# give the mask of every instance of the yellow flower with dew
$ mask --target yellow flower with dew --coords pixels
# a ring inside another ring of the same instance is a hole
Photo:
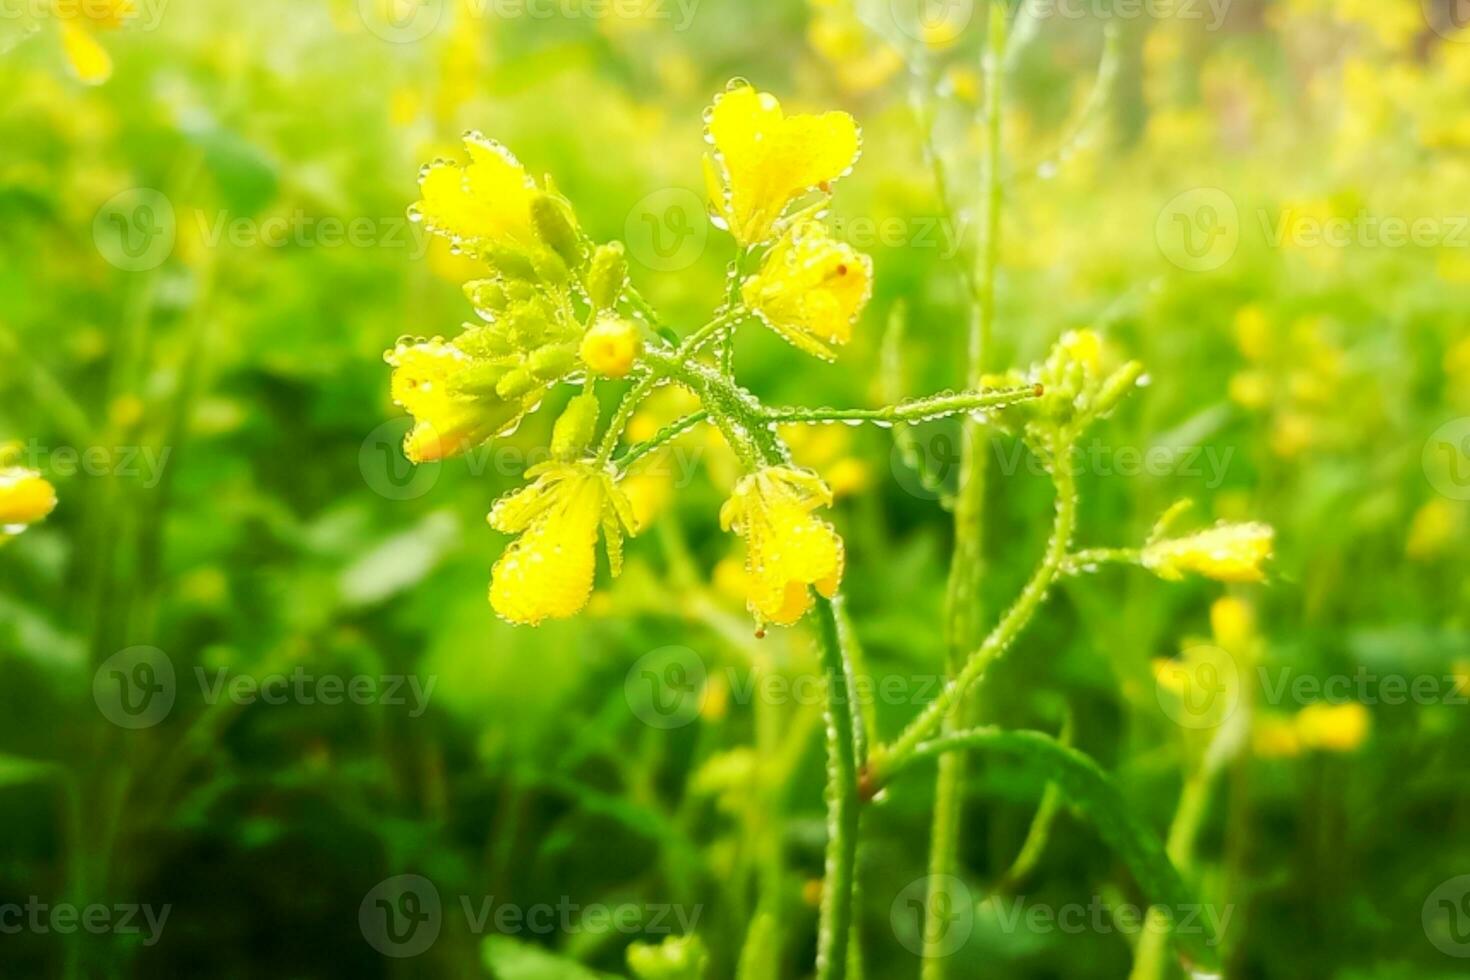
[[[843,574],[845,555],[843,541],[832,526],[811,512],[832,504],[831,490],[814,474],[785,466],[769,466],[740,478],[720,513],[722,528],[741,534],[746,547],[745,570],[748,577],[747,605],[760,624],[790,625],[800,619],[812,606],[811,587],[827,598],[834,595]]]
[[[599,529],[604,539],[613,576],[621,573],[623,535],[637,530],[631,508],[610,472],[591,463],[551,461],[534,466],[526,472],[535,482],[496,501],[487,518],[495,530],[521,535],[504,552],[493,568],[488,598],[497,614],[513,624],[537,625],[545,619],[569,618],[584,609],[593,590]]]
[[[805,221],[777,241],[764,256],[760,269],[742,284],[742,297],[747,307],[783,338],[805,352],[830,360],[836,356],[832,348],[849,342],[854,323],[871,296],[873,275],[871,258],[830,237],[823,224]]]
[[[1265,581],[1263,564],[1273,555],[1274,529],[1260,522],[1222,524],[1187,537],[1161,540],[1147,544],[1142,551],[1142,564],[1164,580],[1178,581],[1191,572],[1217,581],[1243,583]]]
[[[837,110],[819,115],[785,115],[775,97],[737,79],[706,112],[706,139],[715,149],[705,157],[706,180],[713,216],[745,247],[763,243],[774,235],[779,220],[793,202],[815,189],[827,190],[830,184],[850,170],[860,153],[860,139],[857,124],[849,114]]]
[[[580,355],[589,370],[599,375],[611,378],[623,378],[631,371],[640,347],[639,329],[634,323],[617,316],[603,316],[585,334],[580,346]]]
[[[1344,753],[1354,751],[1366,741],[1371,729],[1371,716],[1365,706],[1356,702],[1346,702],[1341,704],[1317,703],[1308,706],[1296,715],[1295,726],[1300,744],[1305,748],[1321,751]]]
[[[537,405],[545,389],[538,387],[517,397],[501,397],[480,363],[453,344],[436,337],[428,341],[401,342],[384,357],[393,368],[390,385],[392,400],[414,418],[415,423],[404,441],[405,456],[414,463],[441,460],[469,450],[491,438],[514,429],[523,415]]]
[[[57,503],[55,488],[39,472],[25,467],[12,466],[0,468],[0,537],[17,533],[27,526],[41,521],[53,511]]]

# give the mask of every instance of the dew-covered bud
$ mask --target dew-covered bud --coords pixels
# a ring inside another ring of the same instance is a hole
[[[580,267],[586,259],[585,248],[570,204],[559,195],[543,192],[534,197],[531,204],[531,212],[539,237],[570,269]]]
[[[588,330],[581,343],[580,352],[582,359],[589,369],[597,374],[614,378],[626,376],[631,369],[640,347],[638,327],[626,319],[614,317],[603,317]]]
[[[599,404],[595,395],[590,392],[584,392],[570,400],[566,408],[554,425],[551,442],[551,451],[554,458],[562,460],[570,460],[580,455],[590,442],[595,432],[599,413]]]
[[[587,280],[589,299],[599,309],[613,309],[626,285],[628,266],[624,248],[621,242],[611,242],[598,247],[593,257]]]

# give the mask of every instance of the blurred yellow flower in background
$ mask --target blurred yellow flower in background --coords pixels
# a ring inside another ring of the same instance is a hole
[[[745,569],[748,579],[747,605],[760,624],[790,625],[800,619],[812,606],[811,586],[827,598],[835,594],[844,569],[844,542],[831,525],[811,513],[819,507],[831,506],[831,490],[814,474],[777,465],[761,469],[740,479],[720,513],[722,528],[740,533],[746,545]]]
[[[894,48],[875,36],[859,19],[851,0],[809,0],[812,14],[807,33],[809,43],[832,67],[839,85],[849,92],[861,93],[878,89],[903,67],[902,58]]]
[[[1364,705],[1354,702],[1347,702],[1339,704],[1321,703],[1309,705],[1296,715],[1295,726],[1300,744],[1304,749],[1344,753],[1356,750],[1367,740],[1371,727],[1371,716]]]
[[[95,31],[119,29],[138,14],[134,0],[52,0],[52,13],[60,20],[62,46],[72,72],[81,81],[87,84],[100,84],[110,79],[113,69],[112,57],[95,37]]]
[[[500,498],[491,509],[487,521],[498,531],[520,534],[494,565],[489,595],[492,607],[503,619],[516,624],[535,625],[548,618],[569,618],[583,609],[592,593],[599,528],[604,538],[613,576],[621,572],[623,534],[636,532],[635,520],[626,498],[609,473],[588,462],[553,462],[532,466],[525,474],[536,482]]]
[[[854,166],[861,146],[857,123],[845,112],[834,111],[818,115],[785,115],[775,97],[736,80],[706,111],[706,137],[715,150],[704,158],[709,201],[717,218],[742,245],[749,246],[769,241],[788,206],[813,189],[824,188]]]
[[[41,521],[53,511],[57,503],[55,488],[38,472],[29,468],[12,466],[0,469],[0,534],[10,534],[23,530],[25,526]]]

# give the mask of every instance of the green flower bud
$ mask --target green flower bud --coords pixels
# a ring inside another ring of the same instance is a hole
[[[541,380],[554,380],[568,373],[575,364],[577,353],[575,345],[571,344],[547,345],[536,350],[529,358],[528,367],[532,374]]]
[[[709,957],[704,945],[697,935],[667,937],[658,946],[642,943],[634,943],[627,948],[626,958],[630,971],[639,980],[703,980],[708,967]]]
[[[627,282],[628,266],[624,248],[621,242],[611,242],[598,247],[593,257],[587,280],[590,301],[600,310],[614,308]]]
[[[503,376],[496,386],[496,394],[507,400],[517,398],[526,394],[537,388],[542,386],[543,382],[538,381],[530,372],[522,368],[517,368]]]
[[[500,244],[486,246],[484,253],[485,260],[504,276],[513,280],[538,281],[540,277],[529,252],[522,248]]]
[[[534,197],[531,204],[532,218],[541,239],[570,269],[580,267],[586,259],[585,251],[572,208],[566,200],[558,195],[542,192]]]
[[[571,399],[563,413],[554,424],[551,442],[551,451],[554,457],[561,460],[570,460],[578,457],[593,439],[599,415],[599,404],[595,395],[590,392],[585,392]]]
[[[495,313],[504,311],[510,303],[510,297],[500,281],[487,279],[468,282],[463,287],[465,295],[476,309]]]

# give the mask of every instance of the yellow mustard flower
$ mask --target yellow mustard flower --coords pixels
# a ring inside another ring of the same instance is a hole
[[[62,48],[73,74],[85,84],[101,84],[109,79],[113,69],[112,57],[94,36],[94,31],[119,29],[138,13],[135,0],[52,0],[51,10],[60,23]]]
[[[785,115],[775,97],[738,81],[720,95],[706,113],[706,137],[715,150],[705,156],[705,171],[711,205],[719,222],[742,244],[748,246],[766,242],[772,237],[776,224],[791,203],[815,188],[824,188],[848,171],[856,161],[860,147],[859,129],[851,116],[838,110],[818,115]]]
[[[599,375],[612,378],[622,378],[631,371],[640,346],[638,329],[636,325],[620,317],[607,316],[599,319],[584,335],[580,348],[580,356],[589,369]]]
[[[1294,720],[1277,716],[1263,716],[1256,723],[1252,732],[1252,744],[1255,755],[1261,758],[1287,758],[1299,755],[1301,750],[1301,743]]]
[[[742,535],[746,546],[745,570],[750,581],[746,604],[760,623],[793,624],[812,607],[811,586],[827,598],[834,595],[842,577],[845,553],[842,539],[829,523],[813,515],[814,509],[832,504],[831,490],[814,474],[784,466],[765,467],[740,479],[721,511],[721,525]]]
[[[830,345],[843,345],[850,340],[854,323],[872,294],[873,271],[871,258],[832,238],[819,222],[806,222],[793,229],[768,250],[757,274],[748,278],[742,286],[742,299],[760,319],[793,345],[806,352],[829,360],[836,356]]]
[[[506,147],[474,131],[464,136],[464,146],[470,162],[464,166],[441,158],[424,167],[420,175],[421,200],[412,206],[409,212],[429,229],[462,244],[477,245],[491,242],[512,247],[529,248],[539,243],[531,206],[539,189],[518,160]]]
[[[1264,563],[1273,555],[1274,529],[1261,522],[1223,524],[1183,538],[1167,539],[1150,543],[1143,549],[1142,564],[1161,578],[1173,581],[1181,580],[1188,571],[1222,582],[1259,582],[1265,579]]]
[[[514,429],[523,415],[537,405],[545,389],[539,387],[518,397],[503,398],[492,388],[474,383],[484,370],[480,363],[453,344],[438,338],[426,341],[398,344],[385,358],[392,365],[391,392],[393,402],[407,411],[416,421],[405,440],[404,451],[410,461],[417,463],[439,460],[462,453],[499,434]]]
[[[609,472],[591,463],[552,461],[534,466],[526,472],[536,482],[499,499],[488,514],[489,524],[499,531],[521,535],[505,551],[494,566],[488,598],[497,614],[511,623],[535,625],[548,618],[567,618],[585,608],[593,588],[599,527],[604,537],[613,575],[621,573],[623,532],[634,533],[635,525],[630,506]]]
[[[1308,706],[1298,713],[1295,723],[1298,738],[1302,747],[1321,751],[1344,753],[1354,751],[1366,741],[1371,728],[1371,716],[1365,706],[1355,701],[1339,704],[1317,703]]]
[[[54,487],[36,471],[28,468],[15,466],[0,468],[0,535],[22,529],[45,518],[55,508],[57,501]]]

